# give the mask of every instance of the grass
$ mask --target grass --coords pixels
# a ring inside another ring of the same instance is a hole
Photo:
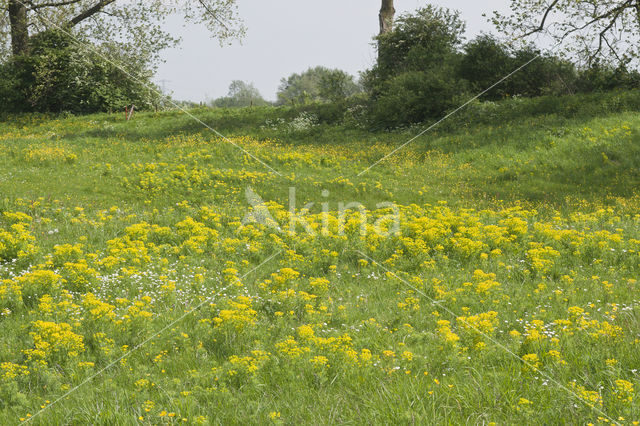
[[[19,116],[0,123],[0,419],[1,423],[70,424],[385,423],[630,423],[640,419],[638,366],[640,218],[637,189],[640,177],[638,93],[626,92],[590,96],[512,101],[476,105],[363,174],[359,174],[420,130],[377,132],[329,125],[293,126],[300,109],[192,110],[192,114],[230,137],[233,143],[221,140],[182,112],[143,113],[126,123],[120,115],[68,117]],[[248,206],[247,187],[267,202],[269,214],[285,231],[260,224],[242,223],[247,214],[265,212]],[[290,232],[292,187],[297,211],[307,204],[309,212],[300,214],[295,232]],[[367,210],[366,221],[355,209],[340,215],[340,203],[360,202]],[[280,173],[274,175],[247,151]]]

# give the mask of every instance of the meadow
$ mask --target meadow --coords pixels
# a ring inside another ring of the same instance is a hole
[[[637,424],[640,419],[640,296],[640,121],[638,92],[621,93],[476,104],[367,171],[363,171],[419,132],[420,128],[372,133],[356,127],[323,124],[321,112],[279,108],[140,113],[127,123],[121,114],[57,117],[29,115],[6,118],[0,125],[0,424],[295,424],[299,423],[502,424]],[[277,226],[245,221],[266,208]],[[340,214],[340,202],[366,206],[366,219],[356,208]],[[260,208],[247,201],[247,188],[266,202]],[[194,120],[190,114],[229,137],[225,141]],[[296,193],[295,214],[290,209],[292,187]],[[299,213],[297,228],[287,225]]]

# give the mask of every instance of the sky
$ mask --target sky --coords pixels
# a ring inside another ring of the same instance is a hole
[[[318,65],[345,70],[354,75],[374,65],[376,52],[371,40],[379,31],[378,16],[380,0],[237,0],[240,14],[248,31],[242,41],[221,47],[203,26],[185,24],[179,16],[171,16],[165,29],[182,38],[180,45],[163,53],[163,63],[159,66],[155,81],[176,99],[200,102],[226,96],[231,80],[241,80],[254,83],[265,99],[275,100],[280,79]],[[467,39],[483,32],[491,32],[493,27],[482,14],[490,16],[493,10],[508,11],[509,0],[440,0],[427,2],[423,0],[395,0],[397,15],[412,11],[429,3],[460,11],[462,17],[467,23]]]

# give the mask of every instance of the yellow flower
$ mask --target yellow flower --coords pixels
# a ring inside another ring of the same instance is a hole
[[[625,380],[620,379],[615,381],[614,393],[617,399],[625,403],[631,403],[634,398],[634,387],[633,383]]]
[[[280,418],[281,414],[280,412],[273,411],[269,413],[269,418],[273,420]]]
[[[408,351],[404,351],[402,354],[402,358],[407,361],[412,361],[414,356],[412,352]]]
[[[315,333],[312,327],[308,325],[303,325],[299,327],[298,328],[298,335],[302,338],[303,338],[307,339],[312,337],[316,334]]]
[[[316,356],[312,358],[311,357],[310,362],[316,367],[321,367],[328,366],[328,358],[327,358],[323,356]]]
[[[535,369],[537,369],[540,365],[539,358],[537,354],[533,353],[529,354],[527,354],[523,356],[522,355],[522,360],[529,366]]]

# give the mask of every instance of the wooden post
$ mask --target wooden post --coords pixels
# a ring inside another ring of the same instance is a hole
[[[126,121],[130,121],[133,116],[135,105],[132,104],[130,110],[127,105],[125,108],[125,117]]]

